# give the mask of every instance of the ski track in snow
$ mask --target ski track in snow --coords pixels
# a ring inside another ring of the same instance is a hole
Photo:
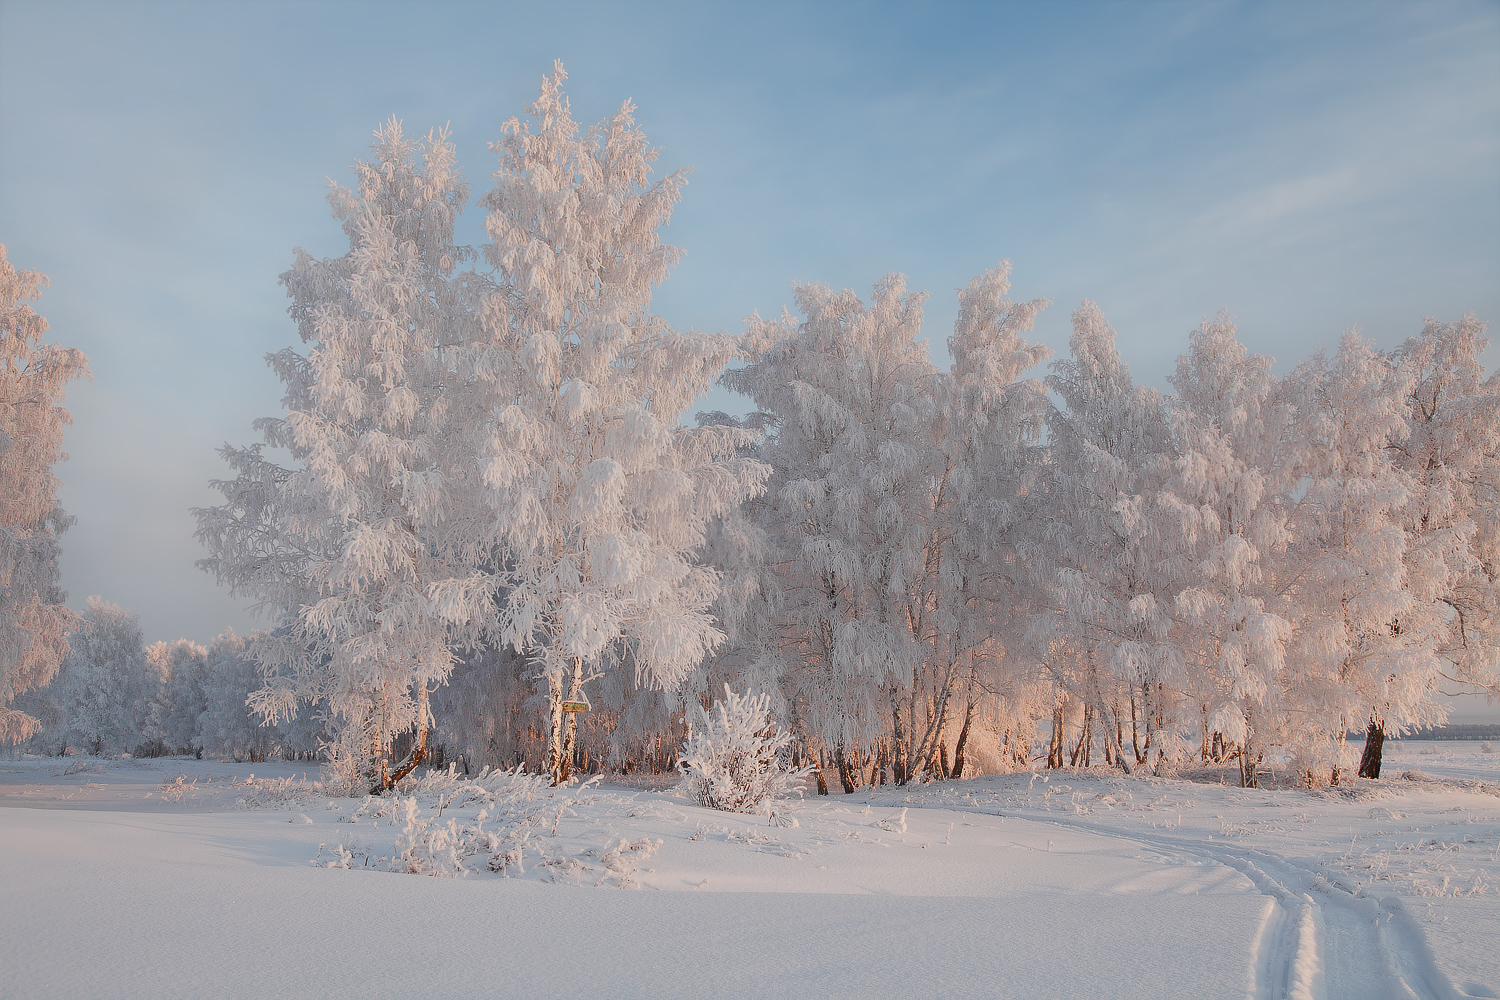
[[[1044,820],[1083,831],[1141,843],[1171,854],[1217,863],[1240,872],[1275,903],[1257,942],[1253,962],[1257,976],[1257,996],[1266,1000],[1408,1000],[1454,1000],[1460,996],[1437,967],[1422,931],[1411,920],[1398,897],[1358,898],[1296,863],[1262,850],[1245,850],[1239,854],[1169,837],[1054,816],[1029,816],[1018,811],[1017,817]]]
[[[919,790],[864,794],[868,801],[889,805],[896,802],[1050,823],[1078,831],[1137,843],[1172,857],[1221,865],[1239,872],[1275,904],[1262,926],[1254,951],[1255,996],[1263,1000],[1459,1000],[1464,997],[1497,995],[1490,986],[1470,986],[1474,993],[1460,991],[1441,969],[1424,932],[1399,895],[1374,896],[1351,892],[1316,867],[1268,850],[1181,836],[1058,813],[1050,800],[1061,793],[1079,794],[1073,785],[1129,786],[1132,779],[1098,771],[1076,775],[1058,771],[1045,778],[1058,784],[1042,793],[1043,807],[1005,803],[989,809],[981,802],[966,804],[957,796],[978,797],[956,785],[933,784]],[[1495,781],[1494,769],[1441,766],[1444,777]],[[1016,800],[1018,788],[1002,783],[991,794]],[[1410,772],[1413,784],[1438,780],[1424,772]],[[1037,790],[1035,777],[1019,788],[1023,795]],[[1433,756],[1431,747],[1410,752]],[[1388,779],[1385,788],[1406,791]]]

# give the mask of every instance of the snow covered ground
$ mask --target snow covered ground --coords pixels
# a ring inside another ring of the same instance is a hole
[[[501,776],[470,784],[434,775],[413,795],[374,801],[317,795],[305,766],[184,760],[0,759],[0,996],[426,995],[1208,997],[1439,997],[1500,995],[1500,756],[1477,743],[1389,743],[1385,779],[1342,791],[1246,790],[1199,781],[1128,778],[1108,771],[1020,774],[809,799],[786,808],[779,824],[702,809],[668,793],[593,785],[559,792]],[[397,867],[468,870],[468,877],[430,878],[390,872]]]

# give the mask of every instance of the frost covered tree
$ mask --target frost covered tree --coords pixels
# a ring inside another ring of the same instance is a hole
[[[794,289],[803,323],[786,313],[775,323],[751,316],[743,342],[748,364],[723,376],[726,386],[752,398],[774,429],[765,456],[777,472],[758,519],[775,550],[766,557],[771,607],[764,626],[772,632],[771,649],[788,683],[800,727],[833,751],[846,788],[852,789],[846,755],[873,752],[891,714],[891,693],[903,688],[927,660],[921,618],[907,613],[921,583],[912,571],[920,562],[940,454],[930,446],[937,375],[920,337],[923,294],[908,294],[901,276],[891,276],[878,283],[868,307],[855,293],[812,284]]]
[[[958,294],[959,312],[948,345],[954,365],[941,381],[940,429],[934,438],[942,454],[942,472],[934,488],[932,530],[925,546],[924,561],[935,640],[934,666],[941,666],[940,684],[926,683],[936,710],[920,737],[918,721],[925,713],[921,697],[910,697],[906,715],[911,721],[915,752],[903,768],[906,775],[922,772],[961,776],[973,726],[982,711],[990,722],[1014,730],[1028,728],[1024,720],[1035,694],[1023,641],[1026,619],[1039,597],[1027,564],[1044,499],[1037,487],[1038,474],[1045,463],[1044,430],[1047,405],[1044,385],[1027,373],[1052,355],[1050,348],[1025,340],[1047,300],[1014,302],[1008,298],[1010,263],[1003,262],[971,280]],[[952,768],[947,761],[946,730],[957,721]]]
[[[1488,343],[1482,322],[1470,314],[1454,324],[1428,320],[1421,334],[1407,341],[1391,358],[1410,371],[1411,388],[1405,402],[1409,434],[1390,443],[1393,462],[1407,476],[1410,499],[1401,515],[1408,534],[1406,562],[1414,606],[1440,622],[1441,636],[1437,644],[1444,680],[1461,690],[1482,691],[1492,698],[1500,697],[1500,374],[1485,378],[1480,356]],[[1385,732],[1371,716],[1370,751],[1360,768],[1378,773],[1379,747]]]
[[[431,692],[448,677],[456,650],[503,641],[529,658],[547,693],[551,719],[548,765],[557,781],[567,778],[574,722],[561,709],[593,674],[621,666],[647,687],[674,688],[719,639],[709,610],[717,594],[717,574],[697,561],[707,522],[758,488],[765,470],[736,453],[751,436],[732,428],[683,429],[678,418],[733,354],[725,336],[676,332],[649,311],[651,292],[679,255],[657,237],[683,184],[680,172],[647,186],[654,153],[633,123],[631,106],[582,134],[569,115],[559,66],[525,121],[509,121],[489,195],[484,271],[458,266],[478,256],[453,242],[454,221],[467,195],[445,133],[414,144],[393,121],[377,133],[375,163],[357,165],[358,192],[336,188],[330,198],[351,242],[346,256],[319,262],[302,253],[284,279],[308,354],[285,351],[271,359],[287,388],[285,416],[260,422],[268,444],[291,452],[294,467],[275,466],[259,447],[223,450],[237,477],[218,486],[228,503],[199,513],[199,534],[213,552],[206,568],[277,615],[277,626],[252,645],[267,677],[253,701],[271,722],[286,722],[300,705],[324,702],[371,761],[371,787],[389,787],[420,761],[429,727]],[[413,752],[400,763],[386,759],[396,733],[414,730]]]
[[[1157,391],[1135,385],[1115,345],[1115,332],[1096,305],[1086,301],[1074,314],[1070,357],[1054,362],[1047,384],[1064,404],[1049,411],[1050,453],[1043,482],[1048,524],[1030,554],[1051,598],[1030,634],[1050,675],[1061,690],[1062,700],[1054,706],[1051,766],[1061,767],[1068,699],[1083,703],[1082,729],[1074,756],[1086,763],[1095,733],[1103,736],[1105,757],[1128,771],[1124,742],[1128,710],[1132,760],[1141,764],[1170,737],[1183,676],[1169,612],[1177,584],[1161,546],[1159,496],[1174,457],[1164,401]]]
[[[1425,575],[1431,567],[1409,558],[1409,537],[1401,518],[1411,499],[1411,479],[1391,462],[1390,450],[1408,439],[1407,402],[1415,380],[1414,370],[1379,354],[1369,342],[1350,332],[1332,360],[1320,354],[1287,377],[1288,397],[1297,410],[1297,473],[1301,495],[1292,505],[1288,525],[1292,540],[1281,560],[1280,589],[1289,600],[1294,632],[1282,688],[1299,715],[1287,738],[1303,769],[1340,781],[1345,733],[1367,724],[1381,733],[1438,720],[1430,697],[1441,668],[1435,653],[1443,629],[1433,601],[1422,602],[1417,596],[1443,584]]]
[[[1232,320],[1223,315],[1191,333],[1189,351],[1178,359],[1172,412],[1175,453],[1173,472],[1164,487],[1166,559],[1183,584],[1174,597],[1172,612],[1177,621],[1190,695],[1200,706],[1205,744],[1216,736],[1234,745],[1240,761],[1242,784],[1253,787],[1264,744],[1277,742],[1281,715],[1281,678],[1292,628],[1271,572],[1270,557],[1288,545],[1286,498],[1292,476],[1287,439],[1291,432],[1291,411],[1279,398],[1270,358],[1250,354],[1237,338]]]
[[[146,657],[151,669],[160,679],[160,688],[150,707],[145,732],[148,741],[159,741],[166,752],[191,753],[202,751],[200,717],[206,708],[205,689],[207,678],[207,649],[184,638],[172,642],[159,641],[146,648]]]
[[[477,637],[466,616],[452,614],[443,584],[468,577],[488,553],[462,480],[480,446],[468,358],[474,324],[467,280],[455,270],[471,253],[453,243],[454,224],[467,193],[445,132],[414,141],[393,120],[376,132],[373,162],[356,164],[357,191],[335,186],[328,197],[350,243],[346,255],[318,261],[299,250],[293,268],[282,276],[307,354],[285,350],[269,359],[286,386],[286,414],[258,422],[268,445],[288,450],[297,465],[284,470],[263,457],[261,446],[222,451],[238,476],[216,485],[228,502],[199,512],[199,535],[213,553],[204,566],[276,616],[276,627],[252,644],[266,677],[252,702],[270,724],[289,722],[302,705],[325,702],[365,757],[372,789],[388,788],[422,760],[430,718],[428,695],[449,675],[453,644]],[[401,762],[387,759],[394,737],[415,730],[412,752]]]
[[[61,741],[96,755],[116,754],[129,750],[142,738],[152,699],[156,695],[160,679],[147,660],[137,615],[94,596],[68,636],[70,651],[52,686],[54,699],[61,712]]]
[[[959,758],[984,687],[980,675],[1005,653],[996,636],[996,606],[1014,599],[1007,591],[1021,574],[1004,550],[1016,517],[1027,446],[1040,428],[1042,387],[1018,379],[1046,353],[1020,339],[1042,304],[1007,301],[1008,266],[1001,265],[960,292],[960,317],[951,341],[955,371],[946,377],[935,369],[920,338],[923,295],[909,294],[900,275],[881,280],[868,306],[854,293],[813,285],[795,289],[802,322],[785,313],[777,323],[752,316],[744,341],[748,364],[725,375],[725,385],[753,398],[772,435],[765,452],[777,475],[755,518],[766,542],[762,655],[779,659],[800,725],[810,737],[832,750],[845,787],[852,790],[850,756],[890,766],[898,783],[918,773],[952,774],[945,738],[959,718]]]
[[[14,269],[0,244],[0,742],[15,742],[35,732],[40,724],[36,717],[11,707],[17,695],[47,685],[68,653],[66,633],[73,621],[58,582],[59,537],[73,521],[56,502],[58,481],[52,467],[64,457],[61,446],[64,429],[71,421],[61,404],[67,382],[89,375],[85,356],[80,351],[42,342],[49,325],[27,302],[38,298],[48,279],[36,271]]]
[[[485,587],[480,580],[468,592],[499,596],[492,632],[530,660],[547,698],[550,715],[548,765],[556,781],[567,779],[577,716],[563,713],[563,701],[580,699],[585,681],[599,673],[624,668],[646,687],[674,689],[721,640],[710,609],[718,594],[717,573],[697,560],[709,521],[759,490],[767,469],[737,452],[752,436],[734,427],[683,428],[678,418],[733,356],[733,341],[720,335],[678,332],[649,311],[652,293],[681,254],[658,237],[685,182],[681,171],[649,184],[654,153],[635,124],[629,102],[600,124],[582,132],[569,113],[559,64],[523,120],[506,123],[493,190],[486,196],[488,244],[483,248],[497,283],[482,307],[487,401],[495,415],[480,465],[492,527],[504,553]]]
[[[244,760],[263,761],[281,746],[282,729],[269,723],[250,707],[264,683],[261,666],[254,654],[249,637],[241,637],[229,630],[214,639],[204,654],[203,710],[196,722],[196,729],[204,752],[216,757]]]

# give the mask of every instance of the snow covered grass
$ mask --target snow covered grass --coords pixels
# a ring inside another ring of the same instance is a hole
[[[494,771],[468,781],[449,771],[426,775],[379,799],[329,798],[305,765],[35,758],[0,761],[1,966],[15,995],[168,996],[287,993],[612,995],[966,995],[1139,997],[1141,981],[1163,996],[1225,997],[1489,996],[1500,989],[1500,757],[1473,744],[1389,744],[1387,779],[1342,790],[1243,790],[1228,784],[1125,777],[1113,771],[1025,773],[791,801],[796,828],[700,807],[682,795],[599,783],[554,790],[533,776]],[[78,942],[88,941],[90,961],[76,961]]]

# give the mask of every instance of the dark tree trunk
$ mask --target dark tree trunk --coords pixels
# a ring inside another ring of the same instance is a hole
[[[1258,788],[1259,784],[1257,770],[1258,758],[1252,756],[1250,748],[1250,741],[1247,737],[1239,752],[1239,760],[1241,776],[1241,788]]]
[[[1090,764],[1092,730],[1093,726],[1093,712],[1091,703],[1085,702],[1084,708],[1082,729],[1077,743],[1070,757],[1070,766],[1077,768],[1081,760],[1086,769]]]
[[[835,764],[839,774],[844,794],[852,794],[856,789],[850,771],[848,759],[842,746],[835,748]]]
[[[1367,728],[1366,741],[1361,758],[1358,775],[1363,778],[1378,779],[1380,775],[1385,737],[1383,726],[1372,720]]]
[[[904,786],[910,778],[909,759],[909,753],[907,745],[907,737],[903,728],[899,706],[893,706],[894,741],[891,750],[891,761],[894,783],[899,786]]]
[[[961,777],[965,761],[965,751],[973,714],[973,704],[969,703],[966,708],[965,719],[956,743],[952,776],[956,779]]]
[[[1140,744],[1136,701],[1133,688],[1130,699],[1132,726],[1132,746],[1137,767],[1145,762],[1145,758]]]
[[[424,687],[419,693],[418,726],[412,742],[412,746],[406,757],[385,776],[382,791],[389,790],[418,767],[426,757],[429,734],[428,723],[428,695]],[[385,771],[383,764],[381,770]]]
[[[1049,769],[1061,769],[1063,765],[1065,707],[1061,705],[1054,707],[1052,718],[1052,728],[1047,765]]]
[[[939,770],[940,776],[944,779],[949,779],[952,775],[949,764],[949,760],[948,749],[945,743],[939,743]]]

